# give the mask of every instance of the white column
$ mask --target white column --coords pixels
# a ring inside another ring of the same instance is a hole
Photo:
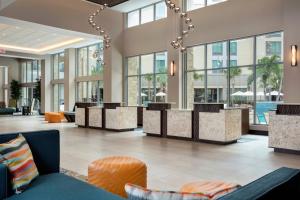
[[[72,49],[66,49],[64,53],[64,99],[64,107],[65,111],[72,111],[75,104],[75,91],[76,85],[75,81],[76,71],[76,49],[74,48],[70,48]]]
[[[52,100],[51,95],[52,91],[51,80],[51,56],[49,55],[44,58],[46,59],[41,60],[41,112],[47,112],[51,111]]]

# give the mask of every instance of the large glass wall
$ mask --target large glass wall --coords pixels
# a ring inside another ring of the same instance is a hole
[[[81,48],[77,50],[77,60],[78,60],[76,77],[81,79],[76,79],[76,101],[81,102],[96,102],[99,104],[103,102],[103,71],[104,67],[103,62],[104,57],[103,56],[103,42],[97,44],[86,47]]]
[[[21,83],[35,83],[39,78],[40,80],[41,72],[41,66],[39,61],[37,60],[29,60],[27,61],[22,61],[21,64]]]
[[[208,6],[216,4],[227,1],[225,0],[188,0],[184,1],[186,2],[186,10],[188,11],[196,9],[206,7],[204,6]]]
[[[64,53],[61,53],[53,55],[52,69],[53,71],[53,80],[57,80],[64,79]]]
[[[147,106],[148,103],[153,102],[166,102],[167,98],[167,82],[168,78],[167,71],[167,52],[161,52],[157,53],[127,58],[127,74],[126,78],[127,82],[127,101],[128,105],[143,105]]]
[[[250,111],[250,122],[260,124],[268,124],[268,111],[275,108],[278,103],[281,103],[283,95],[282,91],[283,75],[283,32],[274,33],[257,36],[202,45],[188,48],[186,58],[184,86],[185,90],[185,106],[192,109],[194,101],[203,103],[208,102],[219,103],[223,103],[229,106],[240,107],[247,107]]]
[[[161,19],[167,17],[167,8],[164,1],[163,1],[161,2],[160,2],[153,4],[147,6],[127,13],[127,26],[128,28],[131,27],[146,23]]]
[[[64,84],[54,84],[53,87],[53,104],[54,112],[64,111]]]

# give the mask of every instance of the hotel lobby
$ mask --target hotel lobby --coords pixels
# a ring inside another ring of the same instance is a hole
[[[298,199],[300,195],[300,93],[299,38],[300,2],[296,0],[87,0],[42,1],[34,0],[0,0],[0,199],[17,200],[78,200],[82,199],[91,200],[241,200]]]

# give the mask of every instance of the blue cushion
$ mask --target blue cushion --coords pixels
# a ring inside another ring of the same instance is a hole
[[[4,164],[0,164],[0,184],[1,182],[0,187],[0,199],[2,199],[6,197],[7,197],[8,194],[7,193],[8,189],[7,191],[7,186],[9,185],[5,184],[2,183],[8,183],[8,176],[7,178],[8,173],[7,168]]]
[[[12,196],[6,200],[123,200],[119,197],[103,190],[95,187],[86,183],[60,173],[53,173],[55,174],[44,175],[37,178],[25,192],[21,194]]]

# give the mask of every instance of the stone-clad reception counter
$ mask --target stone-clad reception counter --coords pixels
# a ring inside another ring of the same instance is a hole
[[[95,106],[84,109],[76,109],[76,123],[79,127],[92,128],[109,130],[118,131],[125,131],[134,130],[137,126],[137,107],[125,107],[121,106],[121,103],[103,103],[103,107],[99,107]]]
[[[274,148],[275,152],[292,153],[300,154],[300,105],[284,104],[280,104],[282,105],[278,105],[277,110],[270,112],[269,133],[269,147]]]
[[[188,140],[221,144],[228,144],[236,142],[242,136],[242,109],[234,108],[224,109],[224,104],[194,104],[194,110],[181,110],[171,109],[171,104],[165,103],[156,103],[154,104],[149,104],[148,108],[144,110],[144,121],[143,123],[144,133],[150,136],[155,136]]]
[[[89,109],[87,108],[92,107],[98,105],[95,103],[85,103],[77,102],[75,105],[75,124],[79,126],[80,127],[88,127],[88,121]]]

